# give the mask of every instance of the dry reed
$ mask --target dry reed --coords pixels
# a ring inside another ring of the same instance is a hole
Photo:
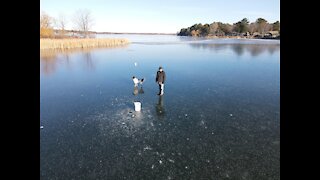
[[[111,39],[107,38],[97,39],[90,39],[86,38],[88,39],[40,39],[40,48],[41,50],[50,49],[67,49],[80,48],[84,49],[88,48],[105,47],[112,47],[124,45],[131,43],[126,39]]]

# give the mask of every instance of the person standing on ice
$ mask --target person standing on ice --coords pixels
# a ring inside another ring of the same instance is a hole
[[[166,77],[166,76],[165,72],[164,72],[162,67],[160,65],[158,72],[157,70],[156,81],[158,83],[159,87],[159,91],[158,95],[160,95],[160,96],[164,94],[164,85]]]

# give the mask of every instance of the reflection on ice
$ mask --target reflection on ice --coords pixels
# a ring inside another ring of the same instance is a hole
[[[165,113],[164,103],[163,100],[164,96],[159,96],[158,101],[156,105],[156,110],[158,117],[164,117]]]
[[[230,49],[236,54],[239,56],[243,55],[245,52],[249,52],[251,56],[255,57],[263,53],[264,52],[269,52],[271,55],[276,52],[280,50],[279,47],[281,45],[277,44],[218,44],[200,43],[191,43],[190,46],[197,49],[206,49],[217,52],[222,51],[226,51],[224,50]]]
[[[40,149],[41,179],[226,179],[279,179],[280,140],[279,107],[279,65],[278,44],[254,45],[244,41],[241,45],[234,40],[214,40],[201,40],[182,38],[174,41],[183,41],[181,45],[169,46],[150,46],[138,44],[129,45],[132,50],[123,49],[110,53],[109,50],[73,53],[65,55],[60,53],[52,56],[41,56],[41,103],[41,126],[46,127],[40,130]],[[157,86],[154,81],[155,77],[154,67],[158,67],[160,61],[168,67],[168,93],[163,96],[156,96]],[[133,74],[150,79],[142,87],[132,88],[132,81],[129,77]],[[254,63],[240,61],[212,61],[211,58],[224,57],[232,59],[242,56]],[[135,111],[133,102],[139,100],[142,104],[140,112]],[[48,77],[46,73],[54,73],[55,74]],[[159,40],[166,37],[158,36]],[[135,67],[134,62],[139,63]],[[260,61],[265,59],[269,62]]]
[[[107,109],[103,112],[97,115],[92,115],[94,116],[89,117],[87,121],[95,120],[95,121],[99,122],[99,130],[101,134],[107,135],[108,138],[113,138],[119,136],[130,136],[137,132],[141,132],[145,130],[145,127],[149,129],[153,127],[150,123],[151,111],[150,107],[144,106],[142,111],[134,111],[134,107],[125,107],[125,103],[118,102],[122,108],[120,108],[116,111]]]

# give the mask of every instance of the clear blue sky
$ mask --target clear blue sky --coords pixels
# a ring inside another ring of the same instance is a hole
[[[197,0],[199,1],[191,0],[40,0],[40,12],[44,11],[52,17],[58,17],[61,13],[68,19],[67,30],[73,27],[72,22],[72,18],[75,12],[80,9],[86,9],[90,11],[94,20],[94,24],[91,30],[101,32],[133,32],[156,33],[176,33],[182,28],[188,27],[196,23],[208,24],[219,21],[225,23],[234,23],[239,21],[244,18],[248,18],[249,22],[253,22],[258,18],[265,18],[270,24],[280,19],[280,0]]]

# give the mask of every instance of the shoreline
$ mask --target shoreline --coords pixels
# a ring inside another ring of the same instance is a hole
[[[202,36],[204,37],[198,36],[180,36],[176,34],[172,34],[168,33],[169,34],[161,33],[96,33],[100,35],[103,34],[109,34],[107,35],[113,34],[120,35],[118,34],[129,35],[169,35],[181,37],[189,37],[198,38],[215,39],[244,39],[265,40],[280,40],[280,38],[278,37],[263,37],[259,38],[253,37],[249,36],[251,37],[234,36]]]
[[[197,38],[215,39],[246,39],[261,40],[279,40],[281,39],[276,37],[274,38],[263,37],[261,38],[250,37],[240,36],[206,36],[202,37],[195,37]],[[193,37],[195,36],[183,36],[186,37]]]
[[[176,33],[131,33],[127,32],[129,33],[124,33],[110,32],[98,32],[94,34],[123,34],[138,35],[176,35]]]

